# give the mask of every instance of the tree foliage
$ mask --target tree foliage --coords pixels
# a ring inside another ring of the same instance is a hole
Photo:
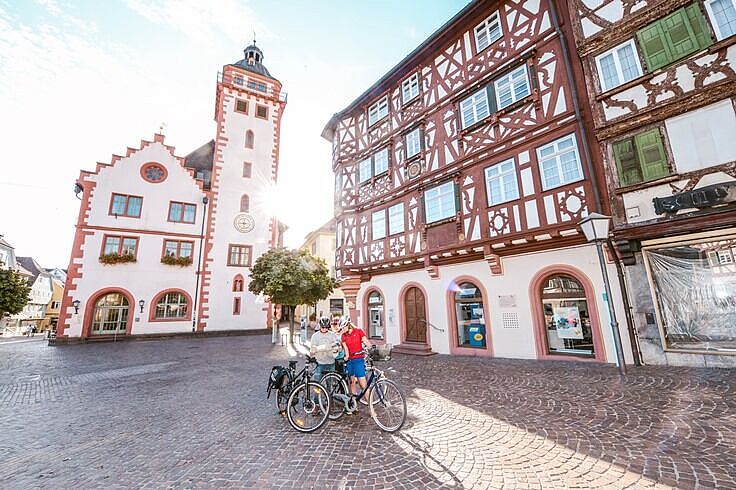
[[[15,271],[11,270],[0,269],[0,318],[6,314],[16,314],[21,312],[29,300],[29,295],[31,288],[28,284],[26,278],[21,274]]]
[[[318,301],[327,298],[331,291],[339,286],[336,280],[330,277],[328,268],[324,260],[314,256],[306,250],[291,250],[284,248],[276,248],[270,250],[258,258],[252,268],[250,274],[249,291],[255,294],[263,294],[269,297],[271,303],[295,307],[302,304],[314,304]]]

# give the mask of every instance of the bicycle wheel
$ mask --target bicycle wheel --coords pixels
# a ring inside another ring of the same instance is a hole
[[[380,429],[386,432],[394,432],[400,429],[403,425],[406,419],[407,410],[406,401],[402,392],[398,386],[392,381],[385,379],[380,379],[374,384],[369,394],[369,401],[371,416]]]
[[[331,408],[329,414],[329,420],[338,420],[344,413],[345,398],[342,397],[348,397],[348,386],[344,379],[339,374],[331,372],[324,375],[320,382],[324,387],[326,389],[331,400]]]
[[[289,392],[285,387],[281,387],[276,392],[276,403],[280,414],[285,415],[286,413],[287,401],[289,396]]]
[[[291,426],[298,431],[307,433],[312,432],[318,429],[327,421],[331,405],[331,400],[323,386],[316,382],[309,382],[308,385],[301,383],[293,389],[287,402],[287,417]]]

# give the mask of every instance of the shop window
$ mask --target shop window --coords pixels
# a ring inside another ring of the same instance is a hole
[[[373,338],[384,339],[384,302],[381,294],[377,291],[373,291],[368,295],[367,305],[369,322],[368,331],[369,337]]]
[[[487,344],[486,333],[486,326],[484,316],[483,298],[480,289],[470,282],[466,282],[459,285],[458,289],[454,295],[454,305],[456,325],[457,341],[458,347],[481,348],[486,348]]]
[[[572,276],[561,274],[557,274],[549,277],[542,283],[541,298],[545,326],[547,354],[558,354],[589,357],[594,357],[595,353],[592,328],[586,295],[583,286]]]
[[[342,316],[344,312],[344,299],[329,299],[330,310],[330,314],[333,315]]]
[[[613,152],[619,179],[619,183],[621,187],[664,177],[670,174],[661,134],[658,129],[653,129],[619,141],[613,144]]]
[[[678,10],[638,31],[637,36],[647,67],[650,72],[676,61],[707,47],[712,43],[707,25],[697,3]]]
[[[644,251],[651,285],[655,293],[660,331],[665,349],[670,350],[720,354],[736,352],[736,270],[733,253],[736,248],[736,237],[725,237],[697,243],[674,244]]]
[[[183,294],[176,291],[169,292],[165,292],[155,300],[154,320],[173,320],[186,319],[188,316],[188,298]]]

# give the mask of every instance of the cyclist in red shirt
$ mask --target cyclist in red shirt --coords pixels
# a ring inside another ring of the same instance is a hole
[[[341,322],[346,329],[342,335],[341,339],[347,362],[346,366],[348,374],[351,376],[351,393],[357,396],[357,385],[359,384],[363,391],[367,383],[366,378],[364,354],[363,348],[370,348],[372,345],[363,330],[354,326],[347,315]]]

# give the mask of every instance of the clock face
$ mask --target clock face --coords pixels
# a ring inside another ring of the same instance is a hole
[[[254,217],[247,213],[240,213],[235,216],[234,221],[234,226],[236,230],[242,233],[247,233],[253,230],[255,223]]]

